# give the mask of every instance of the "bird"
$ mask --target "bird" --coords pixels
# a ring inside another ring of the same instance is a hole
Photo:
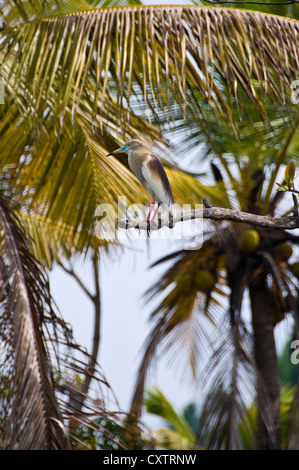
[[[129,141],[119,148],[108,154],[107,157],[120,153],[126,153],[128,156],[128,163],[131,170],[152,199],[150,209],[147,217],[147,221],[150,222],[151,210],[157,201],[158,204],[156,210],[151,220],[155,218],[158,210],[161,204],[168,206],[170,209],[170,214],[174,201],[173,196],[169,181],[163,166],[160,160],[150,149],[145,143],[137,139],[134,139]]]

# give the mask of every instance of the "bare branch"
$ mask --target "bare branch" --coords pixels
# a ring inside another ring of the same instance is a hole
[[[70,390],[70,402],[77,413],[81,411],[87,396],[90,385],[95,373],[100,342],[101,307],[101,302],[99,280],[99,267],[98,265],[99,261],[96,255],[92,258],[95,293],[94,296],[85,285],[75,271],[69,259],[70,268],[66,267],[60,260],[59,264],[65,271],[73,277],[85,293],[93,303],[94,307],[94,326],[93,333],[92,350],[89,356],[89,363],[85,371],[85,377],[80,390]]]
[[[293,201],[294,203],[293,216],[297,218],[299,217],[298,200],[298,199],[295,194],[292,194]]]
[[[89,387],[95,371],[100,341],[100,335],[101,313],[101,300],[100,296],[99,275],[99,268],[98,264],[99,262],[96,256],[94,256],[92,261],[93,265],[93,269],[95,289],[95,294],[93,298],[94,306],[94,316],[93,343],[91,355],[90,363],[86,372],[85,380],[82,386],[83,393],[87,394]],[[83,401],[82,404],[83,407]]]
[[[58,263],[61,268],[75,279],[82,289],[90,299],[90,300],[94,302],[94,297],[87,287],[86,287],[82,281],[79,277],[74,270],[70,262],[70,268],[66,267],[62,262],[63,261],[59,261]]]
[[[199,219],[210,219],[216,221],[229,221],[239,223],[244,223],[263,228],[278,230],[293,230],[299,227],[299,216],[295,205],[295,210],[291,216],[276,218],[274,217],[258,215],[240,211],[210,206],[205,199],[204,202],[205,209],[196,209],[189,211],[182,211],[174,213],[172,218],[167,217],[158,219],[153,221],[128,219],[126,220],[118,220],[118,227],[126,229],[134,228],[140,230],[157,230],[165,226],[172,228],[176,223],[188,220]]]

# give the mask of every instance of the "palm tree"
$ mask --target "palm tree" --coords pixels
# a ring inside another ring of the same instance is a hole
[[[229,448],[237,448],[242,445],[237,427],[241,420],[248,398],[256,393],[259,413],[258,442],[261,448],[280,448],[280,384],[274,337],[275,326],[289,313],[295,313],[298,300],[298,282],[293,270],[299,236],[285,231],[253,230],[250,226],[226,224],[207,224],[203,246],[198,250],[178,250],[155,262],[152,267],[165,263],[169,266],[161,279],[146,292],[146,302],[160,301],[151,314],[152,330],[146,341],[146,347],[140,367],[131,408],[140,412],[141,399],[148,369],[158,349],[171,349],[172,353],[189,361],[194,377],[198,379],[205,353],[213,352],[205,373],[208,387],[202,420],[209,423],[217,410],[219,419],[213,420],[216,433],[208,434],[203,426],[199,431],[198,441],[205,447],[213,447],[217,429],[217,445]],[[258,214],[270,214],[291,211],[290,200],[286,202],[283,193],[273,191],[275,182],[273,174],[277,175],[281,165],[296,155],[299,142],[296,129],[290,128],[285,145],[277,147],[275,160],[268,157],[268,148],[255,156],[256,142],[252,145],[247,141],[241,150],[223,139],[223,128],[218,127],[216,136],[209,132],[205,151],[214,157],[210,167],[221,192],[227,189],[223,196],[223,202],[243,210]],[[246,301],[250,304],[251,318],[248,323],[246,308],[242,307]],[[268,137],[266,133],[258,143],[262,147]],[[201,146],[205,138],[203,133],[198,132]],[[221,163],[230,160],[228,171]],[[229,177],[233,169],[234,180]],[[210,149],[211,139],[215,147]],[[196,138],[192,137],[192,146]],[[220,154],[220,145],[224,148]]]
[[[289,100],[298,69],[296,42],[298,23],[281,17],[240,10],[191,6],[185,7],[154,7],[134,6],[106,8],[112,4],[76,0],[72,2],[46,0],[42,2],[12,1],[1,8],[1,80],[5,83],[6,102],[1,107],[0,134],[0,167],[23,214],[46,222],[45,226],[53,228],[54,240],[45,232],[37,237],[40,254],[52,262],[59,256],[67,259],[75,255],[95,257],[109,255],[118,243],[106,243],[105,236],[95,237],[95,211],[99,204],[108,203],[115,207],[118,195],[125,196],[129,204],[146,201],[146,195],[122,159],[105,159],[108,152],[133,136],[157,142],[166,155],[171,131],[186,133],[186,124],[190,130],[190,139],[206,144],[207,153],[218,159],[213,168],[217,181],[211,186],[209,180],[203,181],[170,163],[167,169],[176,199],[180,204],[201,200],[205,195],[215,204],[234,205],[231,192],[242,207],[250,201],[253,211],[258,210],[254,191],[261,191],[265,175],[260,175],[256,184],[255,177],[267,163],[272,178],[261,205],[264,214],[276,208],[281,197],[269,198],[281,164],[287,161],[298,121],[298,107]],[[261,246],[268,261],[267,271],[260,271],[265,263],[250,254],[249,266],[242,272],[243,254],[236,258],[236,264],[221,276],[231,289],[230,323],[234,334],[234,348],[247,358],[240,340],[239,328],[243,326],[238,314],[244,286],[238,276],[241,270],[243,282],[250,275],[261,276],[265,293],[268,272],[273,276],[273,262],[267,247]],[[217,238],[213,232],[202,248],[211,254],[208,270],[219,277],[214,250],[224,252],[230,244],[224,240],[236,240],[236,231],[227,229]],[[279,149],[259,148],[259,158],[248,153],[245,145],[256,135],[263,145],[285,135],[287,129],[289,137],[276,165],[270,167]],[[193,311],[193,297],[187,297],[178,310],[175,320],[189,317]],[[259,287],[252,281],[249,285],[253,304],[259,300]],[[269,414],[275,425],[274,444],[279,446],[275,410]],[[260,373],[267,386],[273,379],[257,364]],[[281,239],[272,243],[272,234],[264,238],[271,246],[285,240],[287,236],[284,232]],[[276,385],[269,402],[271,411],[277,399]],[[208,294],[207,308],[213,305],[217,310],[217,300]],[[272,329],[267,338],[273,359]],[[262,325],[256,325],[256,337],[265,333]],[[238,173],[237,179],[229,159],[232,154]],[[240,164],[239,155],[248,166],[250,161],[250,172]],[[229,153],[224,152],[222,138],[230,146]],[[217,296],[222,295],[224,288],[217,284]],[[261,434],[268,440],[268,427]],[[194,364],[200,360],[196,350]],[[252,310],[262,310],[260,304]]]

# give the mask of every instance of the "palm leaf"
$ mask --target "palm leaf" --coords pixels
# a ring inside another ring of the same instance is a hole
[[[48,281],[32,254],[33,250],[22,228],[22,221],[26,220],[23,213],[18,219],[8,206],[6,199],[1,196],[0,203],[1,254],[0,262],[1,270],[1,291],[0,356],[1,360],[0,371],[1,382],[0,393],[0,448],[5,449],[66,449],[71,445],[76,448],[85,448],[84,444],[76,435],[68,434],[67,424],[76,427],[90,428],[113,441],[117,439],[117,445],[123,447],[122,443],[113,435],[109,436],[109,427],[105,429],[105,424],[111,420],[121,425],[121,414],[115,397],[98,364],[95,364],[91,391],[87,392],[82,390],[80,378],[86,375],[91,358],[82,347],[78,345],[74,339],[70,328],[59,315],[53,310]],[[48,228],[54,232],[61,229],[48,222]],[[84,411],[79,411],[77,402],[84,403]],[[51,251],[55,242],[42,241],[41,245],[49,243]],[[31,222],[34,226],[36,220],[27,218],[27,229]],[[95,415],[101,418],[98,423],[92,421]],[[58,251],[63,249],[57,240]]]
[[[204,373],[204,391],[205,397],[202,407],[197,438],[200,445],[208,449],[242,449],[242,442],[239,427],[246,414],[248,404],[255,394],[254,380],[255,368],[251,352],[251,346],[244,326],[241,322],[225,332],[227,325],[223,324],[224,330],[219,332],[218,340],[214,338],[214,352]],[[254,441],[254,429],[244,420],[244,432],[249,440]]]
[[[145,294],[145,301],[156,304],[152,311],[151,316],[152,329],[146,340],[142,358],[138,371],[131,404],[131,412],[140,413],[145,384],[154,359],[159,352],[167,353],[171,365],[175,361],[191,371],[193,378],[198,379],[202,365],[208,356],[210,340],[219,320],[219,299],[224,295],[220,286],[211,294],[207,295],[198,291],[193,282],[194,273],[202,266],[208,267],[210,262],[214,263],[213,259],[209,259],[209,246],[197,251],[180,251],[167,256],[157,262],[153,266],[174,258],[179,258]],[[189,287],[182,287],[180,280],[187,281]]]
[[[27,213],[19,210],[18,215],[23,228],[26,232],[28,237],[31,241],[31,250],[34,256],[38,261],[42,265],[47,269],[52,270],[54,263],[64,259],[69,259],[74,256],[83,254],[84,258],[92,251],[101,250],[102,257],[111,254],[112,246],[120,248],[116,241],[110,240],[102,240],[92,235],[89,241],[88,251],[84,242],[82,244],[82,234],[78,230],[75,235],[73,226],[69,226],[57,221],[53,221],[53,219],[44,217],[33,212]]]
[[[1,306],[2,313],[1,330],[1,355],[4,360],[1,363],[1,376],[7,377],[9,384],[4,412],[1,417],[1,447],[13,449],[53,449],[64,448],[66,444],[62,427],[62,417],[54,391],[53,380],[48,353],[46,349],[42,327],[46,310],[51,308],[48,283],[34,259],[28,250],[26,239],[17,224],[5,200],[1,198],[0,205],[1,253],[5,275],[5,283],[6,297]]]
[[[68,1],[60,0],[39,0],[35,1],[19,0],[11,0],[1,5],[0,14],[4,22],[11,25],[19,23],[21,21],[27,21],[32,19],[65,14],[82,11],[95,8],[105,8],[110,7],[123,6],[127,4],[126,0],[72,0]],[[130,5],[138,5],[140,4],[139,0],[130,1]]]
[[[171,427],[171,429],[161,428],[155,431],[155,436],[158,442],[159,447],[170,449],[196,449],[196,436],[188,423],[184,417],[179,415],[168,400],[158,388],[156,388],[147,392],[144,399],[144,404],[147,412],[160,417]]]
[[[23,200],[40,215],[73,227],[74,238],[80,233],[79,243],[81,251],[86,251],[92,242],[95,222],[94,217],[97,206],[105,202],[115,207],[118,195],[126,196],[129,203],[146,201],[146,194],[131,173],[116,159],[105,160],[104,155],[131,136],[141,137],[145,134],[148,141],[162,141],[161,133],[144,119],[145,112],[163,126],[179,118],[180,122],[185,116],[203,123],[201,129],[226,171],[230,184],[237,190],[238,183],[231,173],[224,154],[212,142],[211,129],[207,122],[208,112],[215,111],[223,122],[235,123],[234,102],[238,103],[241,115],[249,103],[260,120],[265,119],[271,102],[284,109],[287,101],[281,97],[279,86],[288,88],[296,73],[297,57],[296,48],[288,46],[297,33],[297,23],[284,19],[278,20],[284,36],[278,33],[277,19],[270,16],[243,11],[192,7],[128,7],[124,9],[95,10],[66,16],[58,9],[49,18],[43,18],[35,12],[35,19],[22,20],[12,27],[7,19],[2,35],[1,52],[3,65],[1,71],[8,95],[8,101],[0,128],[1,169],[22,161],[17,171],[15,190],[23,194]],[[217,204],[222,203],[226,192],[218,186],[203,185],[183,172],[169,168],[169,175],[177,202],[199,202],[206,196]],[[273,58],[287,62],[286,69],[277,66]],[[255,31],[265,35],[265,41],[260,41]],[[235,162],[241,158],[239,152],[235,157]]]
[[[143,112],[145,104],[156,116],[168,109],[170,119],[175,119],[175,108],[169,109],[170,99],[189,117],[200,114],[200,99],[208,102],[210,108],[222,116],[235,128],[235,123],[231,107],[234,101],[239,104],[240,113],[247,117],[246,100],[250,102],[263,120],[267,120],[266,104],[272,101],[288,109],[292,83],[297,77],[299,57],[297,46],[298,23],[285,18],[243,10],[199,7],[146,7],[142,6],[88,11],[82,13],[56,16],[21,23],[13,27],[6,27],[2,33],[1,49],[4,54],[3,60],[5,65],[9,61],[9,82],[15,89],[24,81],[32,97],[29,101],[33,109],[33,114],[41,119],[48,105],[47,98],[50,88],[54,89],[57,97],[53,106],[53,113],[62,120],[68,104],[74,113],[80,104],[80,98],[86,87],[92,84],[94,92],[93,105],[98,101],[98,92],[102,95],[101,105],[111,93],[117,99],[119,127],[126,130],[127,122],[126,108],[139,101],[139,112]]]
[[[102,116],[95,129],[91,128],[91,109],[86,101],[75,124],[73,134],[68,128],[72,126],[69,112],[65,122],[63,134],[57,135],[55,124],[51,118],[45,120],[41,129],[37,132],[21,115],[16,105],[6,107],[7,115],[3,114],[3,124],[1,128],[1,168],[9,178],[8,183],[20,202],[35,214],[63,227],[68,227],[68,243],[71,239],[79,252],[86,252],[90,246],[96,250],[100,245],[104,248],[103,237],[98,232],[98,240],[94,233],[96,222],[95,215],[97,207],[102,204],[108,204],[117,212],[118,196],[126,197],[128,205],[138,202],[144,203],[148,197],[138,181],[128,168],[115,158],[105,158],[108,151],[119,146],[120,142],[115,140],[116,116],[113,102],[109,105],[108,114]],[[157,137],[160,133],[148,124],[147,126],[148,134]],[[137,136],[141,118],[136,117],[135,122]],[[107,127],[104,136],[100,132],[100,128],[108,124],[110,132]],[[21,130],[22,138],[18,138]]]
[[[91,129],[92,111],[87,100],[78,115],[72,132],[69,131],[71,117],[69,111],[64,118],[64,133],[58,136],[52,118],[46,119],[41,130],[37,132],[23,119],[16,105],[5,107],[6,115],[3,111],[3,124],[0,128],[1,169],[10,177],[11,181],[7,181],[13,191],[17,193],[20,203],[30,208],[29,216],[42,218],[49,225],[60,227],[61,244],[68,245],[72,242],[74,250],[85,254],[90,247],[97,250],[99,246],[109,248],[104,239],[97,238],[94,233],[96,208],[102,204],[110,204],[117,212],[117,201],[119,196],[125,197],[128,204],[147,202],[148,198],[145,192],[129,169],[127,159],[119,160],[105,156],[109,149],[117,147],[121,143],[115,143],[114,130],[117,126],[115,105],[111,102],[106,115],[96,119],[96,127]],[[165,160],[166,170],[174,190],[175,199],[180,204],[200,203],[204,197],[217,204],[223,203],[223,193],[219,191],[219,187],[201,183],[194,175]],[[160,133],[152,126],[145,124],[149,137],[160,139]],[[131,120],[137,135],[141,120],[137,116]],[[107,130],[103,136],[99,130],[104,125]],[[17,138],[22,129],[22,139]],[[44,251],[49,261],[49,254]]]

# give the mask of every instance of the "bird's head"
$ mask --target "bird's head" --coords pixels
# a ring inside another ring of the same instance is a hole
[[[127,154],[131,151],[138,150],[142,148],[147,148],[147,146],[141,141],[137,139],[132,139],[134,140],[129,141],[126,143],[121,147],[108,154],[107,157],[113,155],[120,153],[127,153]]]

